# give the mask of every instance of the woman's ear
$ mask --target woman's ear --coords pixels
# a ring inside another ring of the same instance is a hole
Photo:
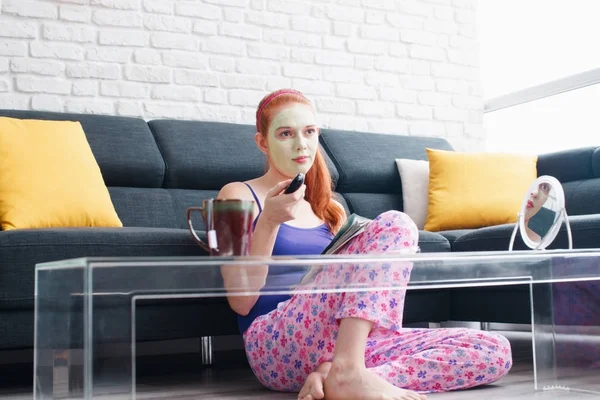
[[[254,135],[255,142],[257,146],[262,153],[266,155],[268,154],[268,147],[266,137],[261,134],[260,132],[256,132],[255,137]]]

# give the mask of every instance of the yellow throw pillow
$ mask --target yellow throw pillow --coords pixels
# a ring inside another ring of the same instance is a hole
[[[0,117],[0,223],[3,230],[32,228],[69,227],[123,227],[113,205],[99,168],[80,123],[67,121],[24,120],[4,117]]]
[[[426,149],[429,159],[430,171],[428,193],[428,210],[424,229],[428,231],[439,231],[457,229],[477,228],[515,222],[525,194],[529,186],[537,177],[537,156],[528,156],[508,154],[484,153],[465,153],[449,151]]]

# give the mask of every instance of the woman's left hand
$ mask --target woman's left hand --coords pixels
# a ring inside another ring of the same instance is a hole
[[[300,391],[298,396],[298,400],[315,400],[324,399],[325,394],[324,391],[324,384],[327,377],[332,364],[329,362],[324,362],[313,372],[307,376],[305,383]]]
[[[318,400],[324,398],[324,383],[327,375],[323,373],[319,372],[313,372],[307,377],[304,385],[300,391],[298,396],[298,400]]]

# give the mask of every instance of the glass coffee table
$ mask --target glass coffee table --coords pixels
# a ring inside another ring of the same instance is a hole
[[[307,283],[289,288],[272,281],[259,291],[263,295],[368,291],[393,289],[430,290],[525,285],[529,290],[533,344],[534,382],[531,388],[532,395],[554,398],[557,391],[568,391],[600,397],[600,323],[582,311],[582,305],[600,303],[600,250],[548,251],[391,254],[373,256],[261,257],[219,258],[210,257],[140,258],[82,258],[36,265],[35,286],[35,340],[34,399],[78,398],[87,399],[111,396],[136,399],[136,313],[141,302],[174,299],[212,299],[226,296],[220,268],[245,268],[248,282],[256,281],[253,271],[266,264],[274,274],[280,268],[293,266],[306,276]],[[376,282],[369,285],[355,282],[331,281],[317,283],[310,279],[326,268],[335,268],[343,274],[358,267],[404,268],[408,265],[413,267],[408,285],[395,282]],[[123,345],[129,354],[118,366],[118,381],[106,381],[96,362],[101,356],[99,349],[105,343]],[[557,297],[557,285],[578,285],[581,289],[573,299],[569,289]],[[239,295],[259,293],[239,291]],[[581,312],[581,318],[572,318]]]

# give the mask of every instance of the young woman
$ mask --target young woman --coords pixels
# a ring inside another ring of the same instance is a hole
[[[509,341],[496,334],[463,329],[401,329],[405,290],[368,291],[360,293],[298,294],[291,296],[237,296],[235,290],[259,291],[265,285],[297,285],[305,271],[292,268],[271,270],[266,266],[258,268],[221,268],[225,286],[230,291],[229,304],[238,315],[249,362],[256,377],[269,389],[283,391],[298,391],[300,400],[329,399],[359,400],[384,399],[396,400],[425,399],[419,392],[435,392],[467,388],[496,381],[507,373],[512,363]],[[256,115],[257,125],[256,144],[266,157],[269,167],[265,175],[249,181],[230,183],[223,187],[217,197],[255,200],[256,216],[251,255],[318,255],[328,245],[346,217],[343,207],[332,199],[331,178],[319,148],[319,130],[310,101],[296,90],[284,89],[269,94],[260,102]],[[380,254],[388,251],[417,249],[418,230],[410,218],[399,211],[388,211],[375,218],[362,233],[340,251],[347,254]],[[338,281],[367,283],[390,282],[406,283],[410,275],[410,265],[394,269],[364,265],[353,269],[334,267],[324,269],[316,275],[315,284]],[[297,173],[306,174],[305,185],[291,195],[282,193]]]

